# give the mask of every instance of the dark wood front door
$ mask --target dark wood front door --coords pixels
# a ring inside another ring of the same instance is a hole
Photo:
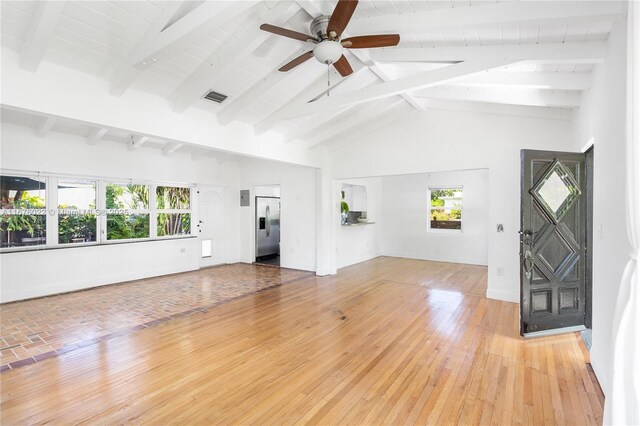
[[[536,332],[585,325],[585,248],[586,198],[585,155],[580,153],[522,150],[521,157],[522,183],[521,188],[521,220],[520,243],[521,285],[521,331],[523,335]]]

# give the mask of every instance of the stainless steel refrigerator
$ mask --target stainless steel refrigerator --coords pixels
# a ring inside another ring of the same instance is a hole
[[[256,244],[255,253],[256,259],[279,255],[280,251],[280,198],[272,197],[256,197]]]

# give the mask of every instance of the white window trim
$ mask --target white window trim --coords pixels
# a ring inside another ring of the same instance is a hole
[[[464,189],[463,185],[446,185],[442,186],[429,186],[427,196],[428,209],[427,220],[427,232],[432,233],[441,233],[446,234],[459,233],[463,233],[464,227]],[[460,221],[460,229],[453,229],[431,228],[431,214],[432,210],[445,210],[445,207],[431,207],[431,192],[434,190],[442,190],[444,189],[449,189],[458,190],[462,191],[463,195],[461,199],[461,206],[455,210],[460,210],[462,214],[462,218]]]

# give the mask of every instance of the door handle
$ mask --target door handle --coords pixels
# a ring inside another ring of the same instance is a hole
[[[269,206],[266,207],[265,220],[265,227],[266,237],[269,237],[270,235],[270,210]]]
[[[532,275],[532,272],[534,267],[535,261],[531,251],[527,250],[525,253],[524,262],[525,278],[530,279]]]

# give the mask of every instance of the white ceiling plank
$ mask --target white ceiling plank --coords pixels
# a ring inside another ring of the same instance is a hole
[[[400,120],[419,113],[401,104],[393,108],[388,110],[384,113],[366,122],[366,125],[361,125],[356,127],[352,127],[340,134],[335,136],[332,141],[323,141],[321,146],[325,147],[329,152],[333,152],[343,148]]]
[[[90,145],[94,145],[100,140],[107,134],[108,130],[107,128],[95,128],[89,135],[87,138],[87,143]]]
[[[290,105],[283,112],[283,118],[295,117],[329,111],[333,111],[337,109],[403,93],[447,83],[472,74],[513,64],[515,61],[498,58],[487,57],[480,60],[464,62],[429,71],[412,76],[367,87],[360,90],[333,97],[319,99],[315,102],[302,105]]]
[[[259,2],[259,0],[244,0],[242,1],[206,1],[179,20],[160,32],[157,36],[148,41],[133,59],[135,63],[151,60],[153,56],[158,55],[160,52],[177,44],[189,36],[207,31],[216,26],[223,25],[239,15],[245,12]]]
[[[154,57],[164,50],[176,45],[187,37],[207,30],[212,27],[223,24],[245,12],[256,4],[258,0],[246,0],[237,2],[215,1],[205,2],[182,18],[163,30],[164,26],[171,18],[181,3],[177,2],[169,7],[174,11],[168,10],[159,18],[145,38],[115,76],[111,94],[121,94],[135,79],[140,71],[135,68],[143,63],[149,64],[153,62]]]
[[[310,142],[307,146],[309,149],[321,144],[335,141],[334,137],[344,132],[349,129],[354,129],[358,128],[362,129],[361,125],[366,122],[371,121],[375,121],[376,118],[384,116],[390,110],[405,102],[401,99],[399,99],[391,104],[385,100],[381,100],[373,103],[363,108],[359,108],[349,109],[346,113],[349,117],[332,126],[328,126],[317,134],[310,138]]]
[[[132,53],[114,72],[111,84],[111,94],[119,96],[130,86],[140,73],[140,69],[136,67],[141,59],[138,59],[146,53],[150,43],[158,36],[180,8],[184,2],[179,1],[165,2],[165,7],[160,15],[152,24]]]
[[[300,8],[294,3],[286,2],[279,2],[269,9],[266,4],[261,4],[263,10],[259,9],[258,16],[238,31],[231,39],[236,40],[230,45],[224,45],[210,56],[205,63],[182,83],[174,96],[173,109],[178,112],[182,112],[201,98],[219,81],[227,75],[229,71],[235,68],[272,34],[259,29],[260,24],[267,22],[281,27]]]
[[[507,86],[536,89],[565,90],[589,90],[591,81],[591,73],[549,72],[489,72],[474,75],[455,81],[450,84],[460,86],[493,86],[502,87]]]
[[[320,128],[325,126],[337,117],[338,117],[347,109],[345,108],[332,112],[314,115],[298,126],[286,132],[283,136],[283,141],[286,143],[290,142],[296,139],[304,139],[308,135]]]
[[[549,107],[570,108],[580,107],[581,97],[579,93],[556,93],[536,91],[531,91],[523,92],[503,90],[486,91],[460,88],[449,88],[433,87],[435,88],[424,89],[414,93],[415,98],[422,98],[476,102],[495,103],[517,105]]]
[[[461,112],[468,112],[486,114],[509,116],[531,117],[556,120],[571,121],[573,116],[572,109],[547,107],[522,106],[516,105],[484,103],[454,100],[432,99],[423,98],[418,100],[425,105],[426,110],[443,110]]]
[[[261,135],[272,128],[274,124],[281,120],[282,111],[292,104],[297,104],[306,103],[325,94],[327,90],[327,76],[322,76],[318,78],[299,93],[292,99],[276,111],[272,113],[254,125],[254,133],[257,135]],[[334,80],[340,77],[339,73],[333,68],[331,68],[331,76]],[[332,89],[343,82],[348,79],[340,79],[337,84],[332,87]]]
[[[54,124],[55,124],[57,118],[53,117],[45,117],[39,125],[36,131],[38,137],[46,137]]]
[[[138,135],[136,136],[132,136],[129,146],[129,150],[134,151],[132,150],[136,150],[139,148],[149,140],[149,136],[142,136]]]
[[[164,156],[168,156],[174,153],[178,150],[184,145],[183,143],[175,142],[168,142],[162,149],[162,153]]]
[[[353,34],[370,34],[399,32],[403,34],[436,30],[445,30],[450,31],[489,26],[517,26],[525,24],[543,24],[559,22],[578,22],[582,20],[605,19],[617,17],[626,14],[624,2],[585,2],[556,1],[545,2],[543,8],[539,2],[505,2],[468,7],[446,8],[435,10],[410,13],[365,17],[354,19],[349,23],[349,31]]]
[[[300,69],[300,66],[288,72],[280,72],[278,69],[303,53],[311,49],[307,46],[299,49],[281,63],[255,84],[223,108],[217,115],[218,120],[221,125],[226,125],[233,121],[241,111],[261,97],[264,94],[286,79],[289,74]]]
[[[44,56],[46,50],[58,24],[66,6],[66,1],[39,1],[33,20],[25,38],[25,42],[20,53],[20,64],[22,68],[28,71],[35,72]]]
[[[598,63],[603,61],[606,56],[607,46],[606,42],[584,42],[577,43],[537,44],[509,45],[461,46],[422,48],[375,49],[370,52],[371,59],[376,62],[451,62],[475,60],[488,57],[523,60],[540,63]]]

